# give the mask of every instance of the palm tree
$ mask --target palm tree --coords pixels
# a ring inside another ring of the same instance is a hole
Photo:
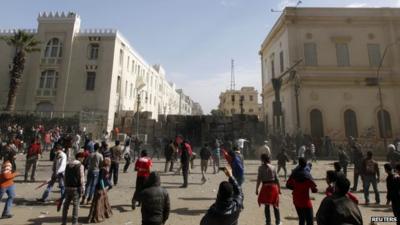
[[[15,55],[14,55],[12,68],[10,71],[10,79],[8,97],[7,105],[5,110],[12,113],[15,109],[16,100],[16,96],[17,90],[22,80],[22,75],[24,70],[26,55],[31,52],[40,51],[40,48],[36,47],[41,43],[33,37],[35,36],[22,30],[18,30],[13,36],[9,37],[0,38],[7,42],[7,44],[15,48]]]

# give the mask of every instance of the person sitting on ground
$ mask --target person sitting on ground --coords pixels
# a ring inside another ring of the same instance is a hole
[[[223,171],[228,178],[230,182],[224,181],[220,183],[216,202],[211,206],[205,215],[201,220],[200,225],[237,225],[239,216],[243,208],[243,195],[242,190],[233,176],[230,169],[225,167]]]
[[[151,172],[146,182],[145,187],[138,195],[138,199],[142,204],[141,208],[142,220],[142,225],[163,225],[167,220],[169,216],[170,210],[170,202],[169,195],[166,189],[160,187],[160,176],[155,172]]]
[[[316,216],[317,220],[317,224],[322,225],[359,225],[363,224],[362,216],[357,204],[356,204],[346,196],[349,191],[350,185],[350,181],[343,176],[339,176],[341,177],[337,177],[335,184],[335,191],[333,195],[325,197],[320,206],[317,212]]]

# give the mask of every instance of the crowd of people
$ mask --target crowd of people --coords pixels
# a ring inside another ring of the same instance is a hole
[[[0,155],[3,161],[0,176],[0,200],[6,193],[8,197],[1,218],[12,218],[11,211],[16,190],[13,179],[18,176],[16,158],[17,152],[26,153],[24,182],[34,182],[36,177],[36,169],[38,161],[46,152],[53,163],[49,179],[40,184],[37,188],[46,187],[42,195],[37,199],[38,203],[47,202],[56,182],[61,192],[56,203],[58,211],[62,210],[62,224],[67,224],[67,217],[70,205],[72,204],[72,224],[78,224],[79,205],[89,205],[90,209],[86,222],[93,223],[102,222],[113,215],[108,193],[113,187],[118,185],[120,160],[126,160],[122,172],[127,172],[132,163],[137,174],[135,190],[132,194],[131,206],[133,210],[141,206],[142,225],[162,225],[168,220],[170,209],[170,198],[167,190],[161,187],[160,174],[153,169],[153,156],[158,158],[163,146],[165,160],[164,173],[171,172],[182,175],[182,188],[188,188],[189,176],[197,156],[190,141],[180,134],[168,141],[152,144],[153,152],[152,156],[143,146],[139,138],[127,136],[122,140],[116,140],[109,148],[110,138],[105,131],[99,142],[94,140],[82,130],[71,133],[57,127],[46,131],[43,126],[34,127],[35,135],[26,147],[18,147],[24,143],[23,129],[16,125],[8,129],[7,135],[1,135],[6,144],[2,146]],[[316,193],[319,189],[312,175],[312,163],[316,161],[315,146],[312,142],[305,142],[295,149],[296,153],[294,157],[287,148],[289,141],[279,147],[277,152],[271,152],[270,141],[266,141],[255,153],[261,161],[258,169],[255,193],[258,197],[258,205],[264,205],[265,224],[272,225],[271,208],[277,225],[281,224],[280,202],[281,188],[279,173],[283,169],[285,186],[292,191],[292,200],[298,216],[299,225],[313,224],[314,213],[310,193]],[[371,185],[374,191],[376,205],[381,203],[378,186],[381,176],[378,162],[374,160],[373,152],[369,151],[365,154],[355,138],[349,138],[348,148],[338,148],[337,160],[331,170],[326,171],[326,196],[321,203],[315,215],[318,224],[363,224],[362,216],[358,206],[361,202],[352,192],[357,192],[359,177],[362,182],[365,204],[370,204],[369,191]],[[201,176],[201,181],[205,184],[209,179],[206,171],[210,165],[214,174],[222,171],[229,179],[220,183],[215,203],[211,205],[207,212],[200,221],[200,225],[233,225],[238,224],[240,213],[244,210],[242,186],[245,181],[245,167],[243,154],[245,139],[236,141],[222,142],[221,139],[215,138],[201,147],[199,152]],[[387,204],[391,204],[394,215],[400,225],[400,142],[396,142],[388,146],[388,162],[384,166],[387,177]],[[354,164],[353,186],[351,189],[347,171],[348,164]],[[296,166],[289,175],[286,166],[291,157]],[[277,170],[272,163],[272,158],[277,158]],[[180,165],[177,169],[176,164]]]

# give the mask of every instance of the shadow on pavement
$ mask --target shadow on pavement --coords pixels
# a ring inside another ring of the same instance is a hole
[[[199,198],[193,197],[180,197],[179,199],[187,201],[203,201],[216,200],[216,198],[202,197],[197,197]]]
[[[124,204],[120,205],[114,205],[110,207],[114,210],[115,209],[119,211],[121,213],[128,212],[132,211],[131,207],[132,206],[127,204]],[[128,210],[125,208],[129,208]]]
[[[208,211],[206,210],[193,210],[186,208],[180,208],[172,210],[169,212],[181,215],[193,216],[205,214]]]
[[[52,217],[34,218],[28,220],[28,224],[26,225],[35,225],[52,224],[60,224],[61,222],[61,216],[54,217],[54,216]],[[78,221],[80,222],[78,223],[82,223],[82,221],[88,222],[87,221],[87,217],[79,217]],[[69,225],[72,221],[71,218],[68,218],[67,222]]]

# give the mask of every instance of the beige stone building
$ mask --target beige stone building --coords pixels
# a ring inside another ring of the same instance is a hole
[[[298,61],[303,60],[298,66],[294,68],[297,72],[296,76],[289,73],[283,77],[280,93],[281,97],[283,118],[281,128],[286,132],[291,133],[296,131],[298,115],[300,130],[315,137],[329,136],[335,140],[344,140],[349,136],[355,136],[365,140],[380,141],[384,132],[389,139],[400,135],[400,44],[396,44],[400,39],[400,9],[396,8],[286,8],[273,27],[263,42],[259,53],[262,61],[262,85],[263,107],[266,123],[270,131],[277,127],[277,121],[273,114],[274,92],[271,79],[277,78]],[[377,69],[387,47],[387,52],[380,72],[383,102],[385,126],[380,125],[378,117],[380,106],[377,83]],[[296,85],[298,95],[299,115],[296,110]],[[386,127],[385,132],[379,128]]]
[[[181,94],[177,92],[174,84],[167,81],[166,73],[160,65],[151,65],[140,56],[121,33],[112,29],[88,29],[84,30],[80,28],[81,21],[79,16],[73,12],[61,13],[41,13],[38,17],[38,29],[25,30],[35,35],[36,39],[41,41],[41,51],[29,55],[26,63],[22,85],[17,92],[17,112],[30,112],[45,113],[50,116],[68,116],[85,113],[87,119],[97,119],[103,129],[112,130],[114,119],[121,111],[137,111],[137,101],[140,97],[140,106],[138,110],[150,112],[152,118],[157,119],[159,114],[180,114],[179,106]],[[9,72],[14,50],[3,41],[0,41],[0,80],[5,82],[0,82],[0,107],[5,107],[8,88]],[[14,34],[15,30],[0,30],[0,36],[10,36]]]
[[[243,114],[250,115],[259,115],[258,91],[253,87],[243,87],[239,90],[228,90],[221,93],[219,97],[220,101],[218,108],[221,111],[227,116],[231,116],[235,114],[242,114],[241,110],[243,109]],[[241,101],[243,106],[241,108]]]

